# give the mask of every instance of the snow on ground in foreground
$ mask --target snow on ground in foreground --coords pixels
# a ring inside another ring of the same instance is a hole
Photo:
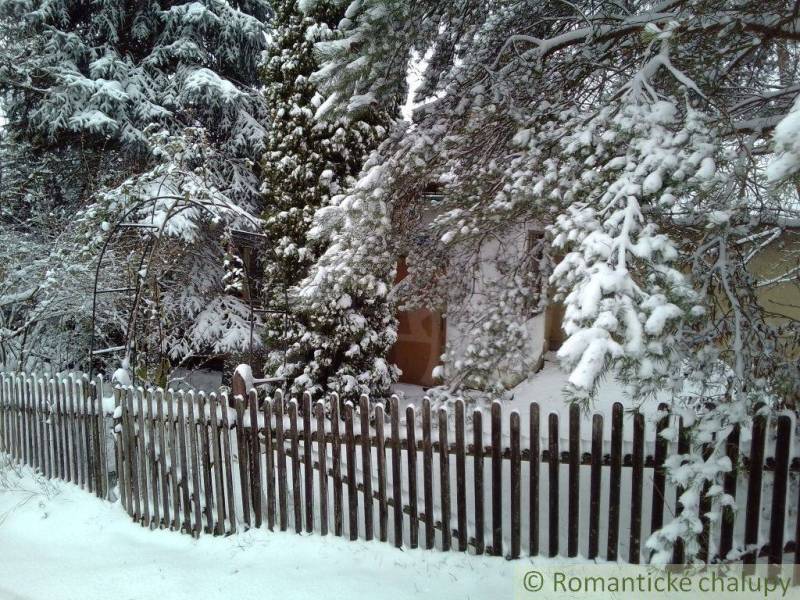
[[[118,504],[110,504],[68,484],[43,480],[26,468],[15,471],[3,466],[5,459],[0,454],[0,597],[4,600],[52,600],[161,599],[165,600],[235,598],[317,599],[331,597],[358,599],[430,598],[487,599],[512,597],[513,580],[520,561],[418,550],[401,551],[381,542],[352,542],[336,538],[257,530],[223,538],[203,536],[198,540],[172,531],[150,531],[133,523]]]

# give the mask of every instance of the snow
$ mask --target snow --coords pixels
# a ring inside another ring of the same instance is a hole
[[[366,599],[423,598],[449,599],[511,597],[517,568],[530,562],[526,559],[517,561],[424,550],[397,549],[382,542],[352,542],[336,537],[252,530],[225,538],[206,536],[196,539],[175,532],[144,529],[134,524],[118,504],[108,503],[65,483],[43,480],[28,469],[10,470],[0,455],[0,532],[4,556],[0,564],[0,597],[11,600],[106,600],[110,598],[160,598],[201,600],[260,597],[294,599],[330,597],[334,588],[338,597],[354,600]],[[535,564],[553,564],[549,559],[536,559]]]

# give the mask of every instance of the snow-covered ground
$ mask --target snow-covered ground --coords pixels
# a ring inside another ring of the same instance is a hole
[[[134,524],[119,505],[105,502],[66,483],[43,480],[26,468],[12,470],[0,455],[0,597],[4,600],[120,600],[161,598],[165,600],[235,598],[317,599],[330,597],[378,600],[399,598],[474,599],[509,598],[520,561],[419,550],[399,550],[380,542],[352,542],[338,538],[254,530],[225,538],[204,536],[197,540],[175,532],[146,530]],[[537,565],[552,562],[539,558]]]

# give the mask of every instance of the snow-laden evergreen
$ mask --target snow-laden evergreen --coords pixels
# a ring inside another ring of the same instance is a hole
[[[800,382],[797,366],[798,324],[791,312],[767,304],[765,292],[797,281],[797,247],[780,243],[798,225],[797,176],[797,22],[791,4],[783,1],[720,3],[694,0],[618,4],[469,2],[407,3],[391,0],[360,0],[349,5],[342,40],[319,44],[326,61],[314,77],[335,100],[328,112],[345,113],[364,98],[392,107],[414,55],[427,57],[412,124],[378,155],[382,183],[375,218],[390,213],[395,246],[408,256],[410,275],[389,297],[399,306],[437,306],[469,326],[468,348],[448,351],[444,372],[451,391],[506,388],[507,365],[523,353],[524,323],[551,297],[564,300],[567,340],[559,354],[569,374],[568,398],[590,402],[598,381],[609,376],[623,379],[641,399],[658,392],[685,421],[692,450],[669,459],[669,476],[685,488],[681,515],[648,542],[656,562],[668,560],[676,538],[683,538],[689,559],[697,557],[703,521],[723,518],[729,502],[719,483],[731,466],[724,458],[725,439],[736,424],[749,425],[758,401],[773,410],[796,406]],[[547,229],[549,244],[526,262],[517,258],[527,230]],[[778,250],[786,267],[770,278],[757,277],[754,265],[769,251]],[[707,486],[713,507],[706,515],[699,507]],[[481,280],[487,266],[504,275]],[[340,263],[357,250],[344,246]],[[556,258],[548,290],[551,256]],[[436,201],[423,192],[436,188]]]
[[[39,362],[65,363],[46,346],[75,327],[82,332],[69,340],[74,360],[85,361],[91,281],[99,250],[112,225],[130,211],[125,220],[162,226],[167,219],[157,264],[149,265],[143,279],[151,305],[142,307],[148,321],[140,349],[176,361],[197,354],[219,353],[241,347],[247,342],[246,310],[238,296],[225,293],[222,283],[225,230],[230,227],[257,228],[260,202],[256,158],[263,147],[265,107],[257,88],[257,66],[271,10],[266,0],[121,3],[107,0],[89,3],[70,0],[0,1],[0,23],[4,40],[0,70],[7,139],[3,156],[28,176],[4,180],[3,200],[56,218],[54,230],[46,230],[18,213],[3,215],[9,227],[39,240],[49,257],[35,256],[57,272],[66,261],[74,277],[63,281],[81,289],[82,298],[60,304],[69,312],[52,311],[39,303],[51,293],[62,294],[49,283],[38,289],[27,306],[28,322],[9,327],[0,337],[6,351]],[[124,308],[108,296],[101,307],[100,342],[115,345],[124,326]],[[111,245],[109,261],[123,281],[130,248]],[[47,279],[38,276],[8,292],[25,293],[24,287]],[[55,216],[43,209],[55,203]]]
[[[382,391],[388,390],[390,368],[384,364],[373,364],[375,354],[385,354],[387,341],[376,344],[350,316],[352,302],[358,302],[359,294],[330,264],[316,269],[310,281],[303,282],[313,264],[328,245],[338,246],[355,231],[343,232],[323,224],[310,239],[308,235],[316,210],[335,204],[328,212],[342,210],[342,201],[334,200],[359,172],[366,156],[385,134],[385,114],[366,108],[358,113],[329,120],[317,119],[324,107],[325,99],[309,78],[318,69],[314,45],[338,37],[332,30],[344,16],[341,3],[325,1],[301,8],[296,0],[277,2],[276,13],[262,71],[271,126],[261,164],[263,181],[265,249],[260,258],[264,267],[263,294],[265,308],[280,311],[288,308],[289,315],[267,313],[264,344],[269,353],[265,370],[270,375],[285,377],[294,392],[335,390],[353,398],[377,383]],[[382,332],[387,322],[376,323],[376,331]],[[330,276],[337,278],[330,290],[327,281]],[[378,377],[368,376],[373,369],[379,371]]]

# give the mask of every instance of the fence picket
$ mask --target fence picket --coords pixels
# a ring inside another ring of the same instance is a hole
[[[201,475],[202,461],[199,455],[200,453],[198,434],[199,427],[204,426],[204,419],[202,414],[195,416],[195,395],[192,391],[186,396],[181,395],[181,403],[186,399],[187,407],[187,425],[189,433],[190,453],[190,467],[192,475],[192,493],[194,508],[194,521],[192,530],[197,537],[203,531],[201,503],[201,496],[203,493],[201,485]]]
[[[440,494],[441,516],[442,546],[442,551],[449,551],[451,547],[452,530],[451,525],[450,486],[449,454],[448,431],[448,419],[447,410],[443,407],[439,409],[438,420],[438,433],[440,468]],[[432,513],[428,518],[433,519]]]
[[[223,465],[218,410],[220,406],[219,398],[216,393],[211,393],[208,398],[209,412],[210,413],[211,451],[213,458],[213,482],[216,499],[217,519],[215,533],[223,536],[226,532],[225,524],[226,520],[226,507],[223,484]]]
[[[303,466],[305,499],[305,527],[307,533],[311,533],[314,527],[313,508],[314,500],[313,479],[312,444],[311,421],[311,394],[306,391],[303,395],[303,440],[304,462]]]
[[[297,403],[295,399],[291,399],[289,403],[290,435],[292,475],[293,511],[295,532],[299,534],[303,531],[302,512],[301,482],[300,469],[299,442],[297,416]]]
[[[590,499],[588,551],[587,556],[590,560],[597,558],[599,547],[600,513],[602,482],[602,472],[603,420],[602,415],[594,414],[592,420],[591,470],[590,477]]]
[[[767,420],[763,415],[756,415],[753,421],[753,434],[750,440],[750,477],[747,483],[747,509],[745,513],[744,540],[745,546],[750,546],[758,544],[758,536],[761,517],[761,484],[764,468],[764,443],[766,442]],[[758,549],[745,554],[742,558],[742,562],[749,564],[755,563]]]
[[[190,425],[187,422],[185,403],[186,405],[185,394],[180,390],[177,395],[177,415],[176,428],[179,446],[179,457],[181,468],[181,480],[180,484],[183,512],[183,530],[188,534],[193,533],[192,520],[190,485],[191,478],[194,473],[194,468],[190,469],[189,459],[191,458],[191,453],[187,459],[187,429]],[[175,395],[173,395],[173,402],[176,401]],[[188,421],[191,422],[191,416]]]
[[[423,440],[423,483],[424,505],[425,529],[425,548],[430,549],[434,547],[435,541],[433,507],[433,491],[432,452],[431,429],[431,406],[430,399],[426,397],[423,401],[422,428]]]
[[[636,565],[640,562],[640,552],[642,508],[644,453],[644,416],[637,411],[633,418],[633,450],[631,510],[629,553],[629,562]]]
[[[416,433],[416,412],[413,406],[406,407],[406,430],[407,452],[407,465],[409,500],[409,527],[410,547],[413,549],[418,547],[419,543],[419,524],[417,480],[417,456]]]
[[[726,454],[731,462],[732,469],[725,475],[723,487],[724,493],[735,499],[737,485],[739,453],[740,427],[737,423],[728,436],[726,443]],[[726,506],[722,508],[720,531],[719,557],[724,560],[733,547],[733,539],[735,519],[735,512],[731,506]],[[800,535],[796,539],[800,542]],[[800,523],[800,517],[797,522]]]
[[[315,405],[317,433],[317,450],[319,466],[320,529],[320,533],[324,536],[328,534],[328,482],[327,459],[327,446],[325,426],[325,407],[323,401],[318,401]]]
[[[576,557],[578,553],[578,537],[580,517],[579,481],[580,473],[580,408],[576,403],[572,403],[569,408],[569,439],[568,498],[568,557]]]
[[[466,475],[466,460],[465,427],[464,421],[465,415],[465,406],[463,400],[458,399],[455,404],[455,440],[456,462],[456,497],[458,540],[458,550],[464,553],[467,549],[468,543],[467,518]]]
[[[539,485],[541,452],[540,447],[540,411],[538,403],[532,402],[529,408],[529,430],[530,457],[529,468],[529,556],[536,556],[539,552]]]
[[[390,403],[391,437],[392,461],[392,488],[393,510],[394,540],[394,545],[399,548],[403,545],[403,507],[401,462],[402,456],[399,421],[399,400],[397,396],[392,396]],[[411,454],[411,448],[407,451]]]
[[[264,508],[262,504],[261,486],[262,476],[261,448],[259,438],[258,409],[258,398],[255,389],[248,390],[246,406],[250,417],[250,426],[243,437],[250,442],[245,453],[250,488],[249,492],[255,527],[260,528],[262,524]]]
[[[251,490],[249,461],[248,454],[248,434],[245,429],[244,425],[245,399],[240,395],[235,396],[236,424],[236,433],[238,460],[240,490],[242,505],[242,514],[243,520],[247,528],[251,527],[250,501]],[[265,403],[265,430],[269,431],[268,417],[267,406]]]
[[[172,520],[170,526],[172,530],[180,530],[181,510],[181,499],[179,491],[179,485],[182,491],[186,477],[185,458],[179,459],[179,447],[182,447],[182,443],[178,438],[179,425],[175,419],[175,392],[170,388],[166,394],[167,410],[166,439],[169,446],[171,467],[170,472],[170,486],[172,497]]]
[[[521,462],[520,439],[520,419],[518,411],[513,411],[510,416],[510,451],[511,469],[510,474],[511,506],[511,545],[510,558],[514,559],[519,558],[520,554],[521,512]]]
[[[492,522],[492,544],[491,553],[501,557],[503,553],[502,534],[502,472],[501,407],[499,401],[493,401],[491,408],[491,441],[492,445],[491,464]]]
[[[388,523],[388,510],[386,481],[387,477],[386,472],[385,439],[385,428],[384,410],[382,404],[377,404],[374,412],[376,436],[377,472],[378,480],[379,536],[379,541],[386,541],[388,537],[387,527]]]
[[[558,420],[558,414],[551,413],[549,416],[549,442],[548,446],[549,470],[549,526],[548,530],[549,546],[549,555],[553,557],[558,555],[559,549],[559,474],[560,466]]]
[[[484,466],[483,451],[483,441],[482,412],[476,409],[473,413],[473,449],[474,455],[473,468],[474,494],[475,546],[476,554],[481,555],[485,552],[484,538],[485,534],[484,503],[483,466]]]
[[[230,404],[227,392],[222,392],[219,406],[221,411],[221,431],[223,443],[224,465],[227,503],[227,514],[230,533],[235,533],[237,529],[236,500],[234,491],[233,472],[233,459],[231,442],[230,438],[231,434],[231,426],[229,410]]]
[[[363,509],[365,528],[365,538],[368,542],[373,539],[373,530],[374,526],[373,513],[372,472],[371,449],[369,426],[369,398],[365,395],[361,395],[359,402],[359,416],[361,436],[362,474],[362,484],[364,492],[364,504]]]
[[[788,487],[792,421],[788,415],[783,415],[777,418],[777,436],[775,448],[775,460],[769,533],[769,545],[768,562],[772,565],[781,565],[784,551],[784,538],[786,515],[786,504]],[[780,572],[773,567],[770,571],[776,575]]]
[[[284,411],[283,396],[280,390],[276,390],[274,398],[274,402],[276,431],[276,447],[277,463],[278,485],[278,495],[280,529],[282,531],[286,531],[288,527],[288,515],[287,478],[286,461],[284,439],[284,428],[283,417]]]
[[[168,466],[168,452],[166,446],[166,434],[165,430],[166,426],[164,418],[164,411],[163,407],[165,398],[164,390],[160,388],[155,391],[156,413],[156,432],[158,440],[158,456],[157,460],[160,468],[160,482],[162,501],[162,527],[167,528],[171,527],[170,510],[170,487],[169,480],[174,478],[174,474],[175,464],[171,460]]]
[[[653,488],[651,504],[651,520],[650,531],[653,532],[662,528],[663,524],[665,493],[666,474],[664,468],[664,463],[668,449],[668,441],[662,436],[662,432],[666,430],[669,426],[668,406],[663,403],[659,404],[658,411],[664,415],[656,423],[656,429],[654,445],[653,470]]]
[[[334,521],[334,535],[339,537],[343,535],[343,492],[341,468],[340,405],[337,394],[332,394],[330,400],[331,411],[332,445],[333,485]]]
[[[684,454],[688,452],[689,448],[689,443],[688,434],[684,426],[682,417],[679,417],[677,422],[678,426],[678,454]],[[677,539],[674,546],[673,553],[673,563],[678,564],[683,564],[685,553],[683,539]],[[682,487],[678,486],[676,490],[676,515],[680,514],[683,508],[679,500],[684,491]]]
[[[617,402],[612,407],[611,435],[609,507],[606,560],[611,561],[617,560],[618,550],[620,507],[621,471],[622,459],[623,413],[622,404]]]
[[[346,462],[348,485],[348,498],[349,516],[348,527],[350,539],[354,540],[358,539],[358,500],[356,478],[356,473],[353,422],[353,404],[348,401],[345,405],[345,432]]]
[[[124,391],[123,401],[125,406],[123,423],[125,427],[127,442],[127,451],[126,460],[128,477],[131,491],[129,496],[132,500],[131,506],[133,519],[138,522],[141,517],[141,501],[139,492],[138,449],[137,441],[138,437],[136,431],[137,427],[134,406],[134,392],[133,388],[126,388]]]
[[[153,408],[154,400],[154,390],[151,388],[146,391],[146,398],[144,418],[145,422],[145,436],[149,467],[153,509],[152,518],[150,522],[150,526],[156,528],[161,526],[160,512],[159,481],[159,470],[161,466],[156,457],[156,445]]]
[[[275,460],[273,450],[273,431],[272,427],[273,409],[272,399],[266,398],[263,407],[265,439],[265,461],[264,465],[265,469],[267,501],[267,519],[268,527],[270,531],[274,530],[276,519],[275,469]]]

